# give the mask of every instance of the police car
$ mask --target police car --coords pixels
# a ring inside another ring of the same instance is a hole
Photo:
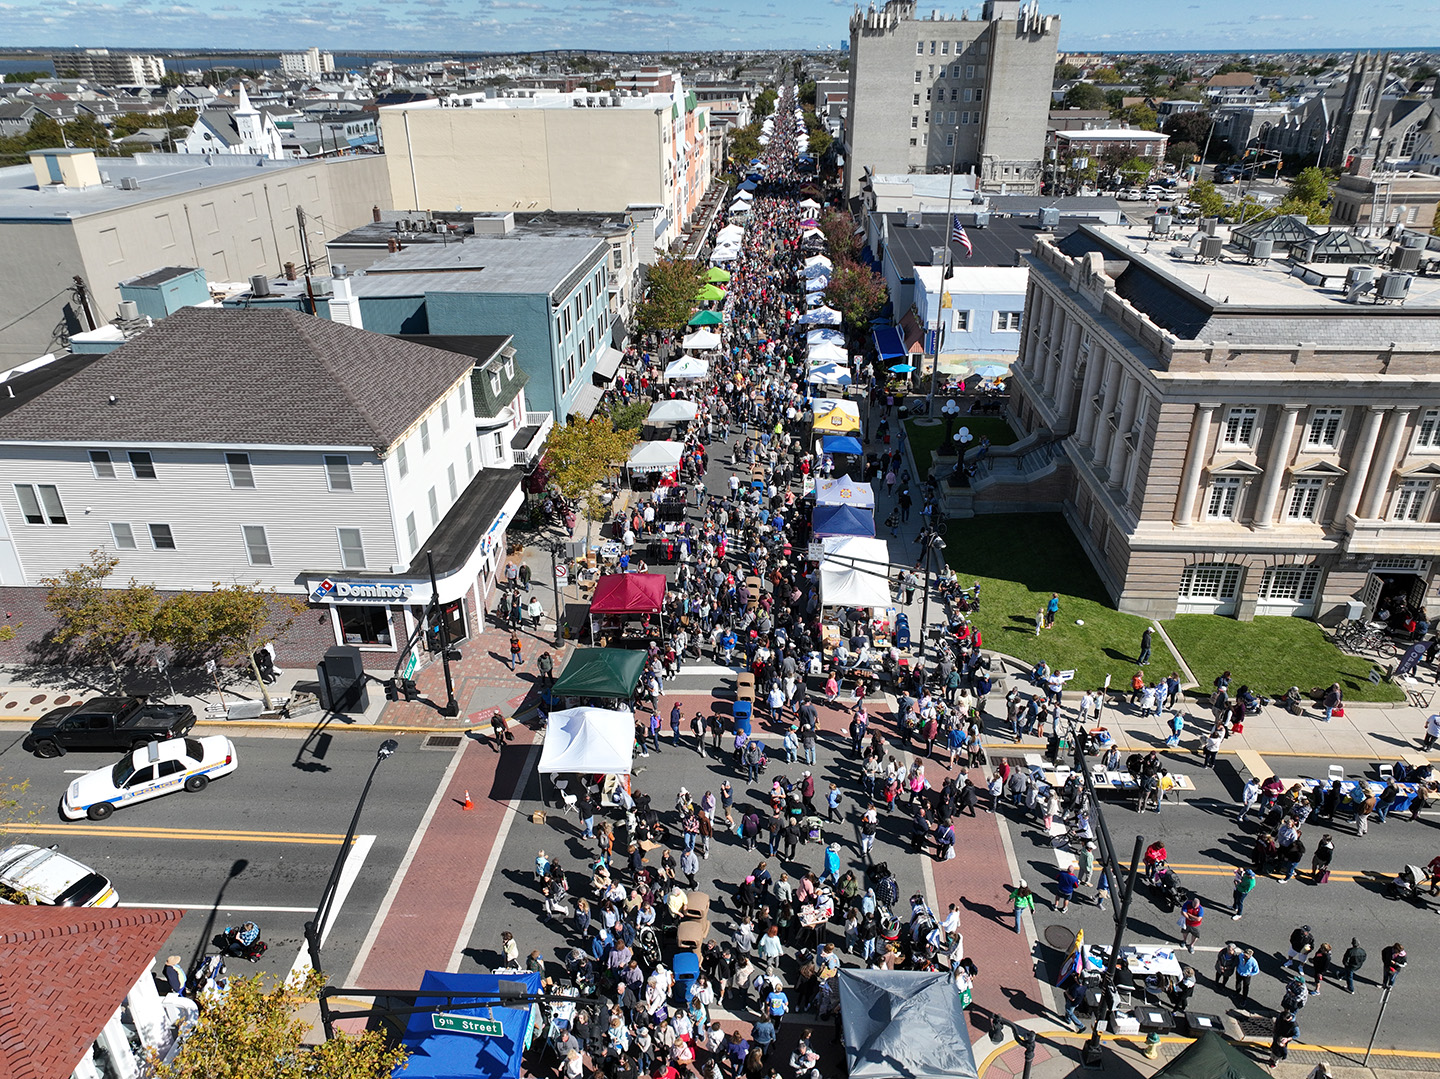
[[[232,741],[221,734],[199,738],[185,737],[150,743],[133,751],[112,766],[87,773],[72,781],[61,802],[60,813],[67,820],[77,820],[83,817],[96,821],[107,819],[117,807],[166,795],[183,789],[193,793],[204,790],[210,780],[233,772],[238,766],[238,757]]]
[[[52,847],[45,848],[27,844],[16,844],[0,852],[0,905],[41,905],[71,907],[115,907],[119,896],[107,878]]]

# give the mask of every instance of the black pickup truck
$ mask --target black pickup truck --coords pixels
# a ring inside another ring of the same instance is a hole
[[[100,697],[52,710],[40,718],[32,727],[23,744],[23,748],[41,757],[55,757],[71,749],[122,750],[141,747],[151,741],[163,740],[188,734],[197,722],[191,706],[151,703],[143,696]]]

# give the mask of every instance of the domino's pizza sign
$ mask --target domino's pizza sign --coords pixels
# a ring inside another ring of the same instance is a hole
[[[310,603],[406,603],[426,585],[423,581],[395,581],[355,580],[327,577],[316,583],[310,593]]]

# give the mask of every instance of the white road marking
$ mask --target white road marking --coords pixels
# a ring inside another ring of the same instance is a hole
[[[88,774],[87,770],[81,769],[66,769],[63,774],[81,775]]]
[[[493,877],[509,831],[518,814],[518,807],[528,783],[528,779],[542,747],[541,741],[532,744],[517,782],[514,797],[507,803],[506,811],[492,845],[485,867],[466,915],[446,970],[457,971],[463,953],[469,942],[484,899]]]
[[[320,944],[322,948],[331,929],[337,920],[350,891],[376,838],[371,835],[357,835],[353,845],[346,855],[329,915],[320,928]],[[302,942],[288,977],[292,981],[303,979],[312,969],[307,944]]]
[[[162,901],[152,902],[121,902],[116,905],[122,908],[173,908],[185,910],[216,910],[225,912],[248,913],[313,913],[315,908],[311,906],[303,907],[279,906],[253,906],[224,904],[217,908],[212,904],[207,903],[191,904]]]
[[[467,737],[453,753],[452,758],[438,783],[431,800],[417,827],[367,932],[344,984],[352,986],[358,984],[361,971],[370,954],[422,841],[459,765],[462,756],[475,740]]]

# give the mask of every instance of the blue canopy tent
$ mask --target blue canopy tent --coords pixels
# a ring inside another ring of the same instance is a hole
[[[825,435],[822,440],[822,451],[831,454],[847,454],[858,455],[863,453],[863,447],[858,438],[846,435]]]
[[[874,329],[874,340],[879,355],[882,360],[908,357],[908,352],[897,328],[893,326],[881,326]]]
[[[410,1052],[409,1062],[395,1074],[411,1079],[520,1079],[522,1055],[538,1026],[537,1008],[529,1003],[520,1007],[456,1007],[477,1000],[493,1000],[501,980],[518,983],[526,994],[540,993],[541,975],[534,972],[490,974],[425,971],[416,1006],[434,1006],[435,1012],[414,1013],[410,1018],[402,1042]],[[498,1037],[435,1028],[433,1017],[435,1013],[499,1021],[503,1031]],[[475,997],[424,997],[425,990],[459,993],[474,992]]]
[[[875,524],[873,515],[870,510],[847,504],[817,506],[812,517],[812,531],[817,538],[837,535],[875,537]]]

